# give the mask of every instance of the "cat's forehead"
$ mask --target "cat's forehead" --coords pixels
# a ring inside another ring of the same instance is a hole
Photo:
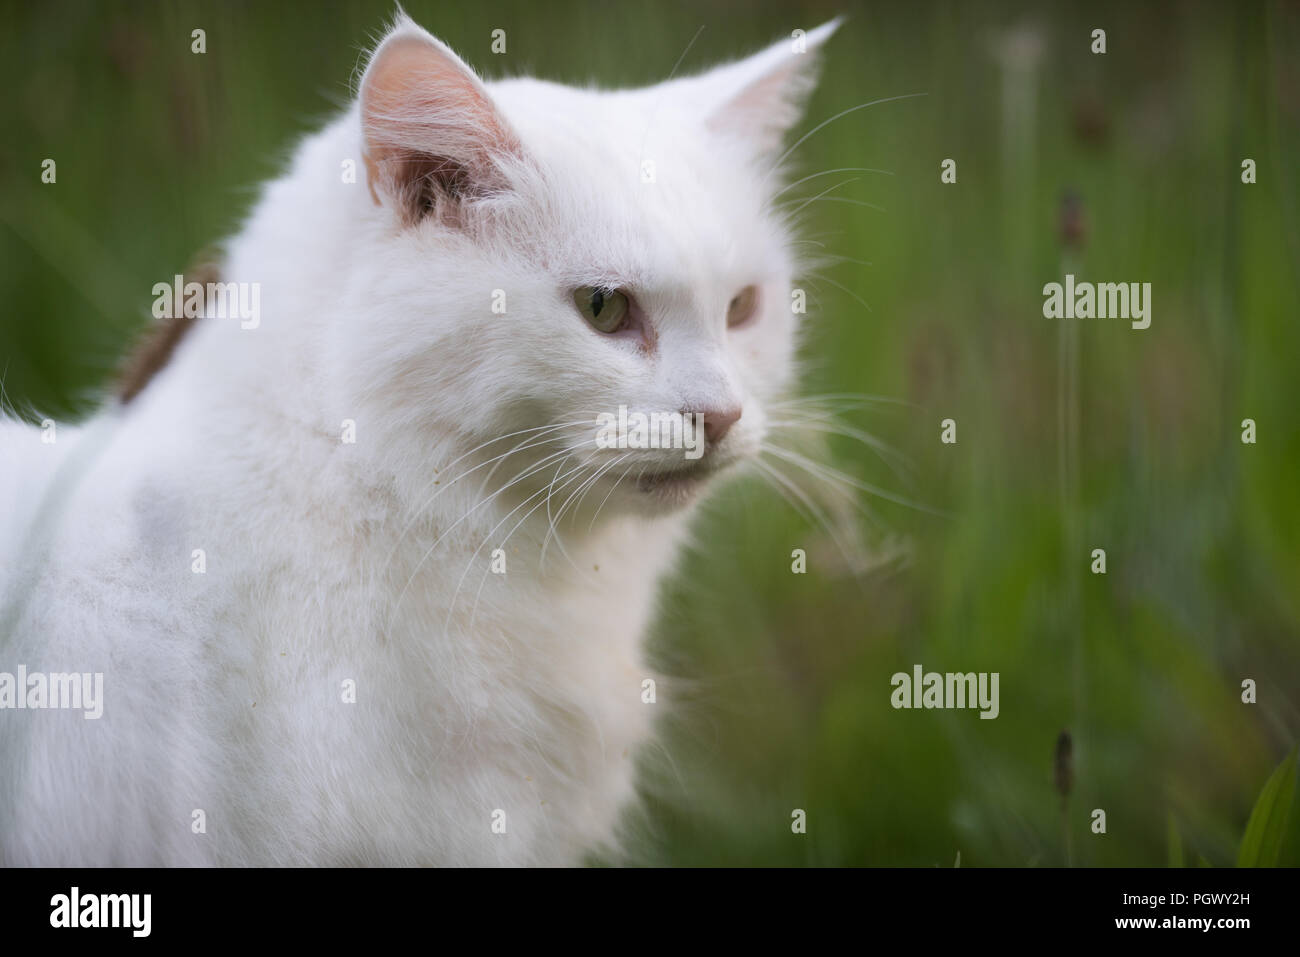
[[[751,158],[708,131],[703,119],[678,97],[666,95],[661,88],[609,92],[576,88],[535,80],[509,80],[489,85],[494,99],[543,173],[547,189],[545,206],[562,242],[575,262],[589,260],[617,272],[680,275],[684,272],[718,272],[739,276],[762,267],[778,247],[767,217],[767,184]]]
[[[705,175],[726,161],[718,153],[719,143],[705,131],[704,115],[684,101],[677,91],[668,86],[631,90],[605,91],[572,87],[540,80],[518,79],[489,85],[494,100],[527,145],[543,160],[598,164],[616,160],[631,164],[632,177],[645,185],[656,184],[662,164],[672,165],[677,158],[688,159],[699,175]]]

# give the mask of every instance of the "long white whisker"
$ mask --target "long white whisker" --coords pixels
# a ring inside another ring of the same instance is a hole
[[[779,493],[798,515],[811,525],[818,524],[818,518],[808,510],[810,503],[805,504],[793,497],[790,490],[792,486],[784,476],[779,476],[774,467],[769,463],[757,458],[750,463],[767,483]]]
[[[855,440],[872,449],[901,481],[910,484],[914,481],[911,465],[905,456],[870,434],[840,422],[828,414],[824,416],[797,417],[788,420],[773,419],[768,422],[775,429],[787,428],[800,431],[808,431],[841,436]]]
[[[823,275],[813,274],[809,274],[811,278],[828,283],[849,295],[865,308],[869,313],[873,311],[869,305],[858,295],[852,290],[837,281]]]
[[[517,512],[540,494],[546,496],[523,516],[507,535],[505,540],[538,509],[549,500],[552,488],[559,475],[559,469],[557,468],[556,476],[547,486],[531,495],[504,516],[488,533],[469,559],[457,585],[447,609],[447,616],[444,626],[444,636],[449,632],[451,618],[459,592],[475,559],[499,528]],[[589,466],[580,463],[568,472],[564,473],[566,476],[581,472]],[[574,452],[570,452],[569,456],[561,462],[559,468],[563,468],[564,463]],[[564,483],[566,485],[574,479],[570,479]]]
[[[889,396],[860,393],[827,393],[809,396],[799,396],[771,403],[771,407],[779,407],[813,405],[818,405],[830,401],[842,401],[863,404],[875,403],[903,405],[913,405],[905,400]]]
[[[823,465],[791,450],[769,444],[765,449],[780,458],[828,481],[844,483],[860,490],[900,505],[938,516],[947,516],[945,512],[894,495],[885,490],[828,466]]]
[[[788,159],[790,155],[811,137],[827,126],[843,117],[872,106],[895,101],[926,96],[926,93],[914,93],[883,98],[860,104],[842,111],[820,123],[802,136],[771,165],[764,181]]]
[[[893,171],[869,168],[838,168],[814,173],[788,184],[774,194],[772,200],[776,199],[791,189],[811,180],[822,176],[845,172],[863,172],[880,173],[888,175],[895,175]]]
[[[529,496],[516,506],[494,525],[470,557],[460,578],[447,609],[447,616],[444,626],[444,635],[449,631],[451,618],[456,600],[465,578],[482,548],[490,541],[497,530],[517,512],[538,496],[546,496],[539,502],[518,522],[521,524],[548,500],[553,485],[565,463],[574,454],[571,450],[556,470],[556,475],[548,485]],[[572,475],[584,469],[585,465],[579,464],[564,475]]]
[[[405,594],[424,563],[446,536],[474,513],[517,483],[541,470],[558,457],[572,454],[572,449],[565,448],[553,453],[531,467],[476,504],[440,534],[425,552],[417,563],[397,597],[390,612],[390,620]]]
[[[553,534],[562,554],[577,571],[577,566],[567,552],[558,531],[558,524],[576,496],[582,495],[573,506],[575,513],[581,504],[582,500],[599,479],[619,463],[634,453],[628,452],[597,468],[595,473],[578,486],[563,503],[559,511],[551,520],[541,551],[539,566],[544,564],[548,544]]]
[[[871,209],[877,211],[882,212],[886,211],[884,207],[864,201],[851,198],[820,195],[811,198],[794,210],[791,211],[790,215],[794,215],[809,205],[816,202],[837,202]]]
[[[790,212],[790,215],[794,215],[809,205],[815,202],[836,202],[863,207],[882,212],[886,211],[884,207],[864,201],[851,198],[820,195],[810,198],[800,206]]]
[[[857,181],[856,177],[835,184],[812,197],[807,199],[797,207],[790,211],[788,215],[793,216],[812,203],[827,196],[828,194],[841,187]],[[800,197],[796,197],[789,202],[797,201]]]
[[[485,489],[501,463],[499,462],[486,475],[480,487],[480,494]],[[569,423],[564,427],[569,427],[576,428],[582,426],[589,426],[591,421],[584,419]],[[526,451],[534,446],[530,445],[522,449],[518,449],[517,451]],[[514,454],[516,450],[512,449],[507,455]],[[587,413],[594,416],[597,413]],[[547,441],[554,440],[554,436]]]
[[[518,442],[515,447],[508,451],[475,466],[455,476],[444,485],[439,477],[434,479],[431,484],[440,486],[412,515],[398,535],[381,572],[381,576],[390,565],[399,547],[415,524],[426,515],[428,510],[439,495],[473,472],[495,461],[501,460],[520,450]],[[436,474],[445,474],[447,470],[467,457],[496,442],[526,433],[538,433],[525,439],[529,444],[524,448],[534,448],[555,440],[555,436],[546,434],[585,423],[585,420],[521,430],[491,439],[460,455]]]
[[[592,530],[601,511],[606,503],[629,473],[635,467],[636,463],[634,462],[625,469],[617,480],[612,484],[606,495],[597,508],[588,527],[588,533]],[[646,466],[643,465],[640,473],[638,473],[638,481]]]
[[[771,463],[760,460],[755,462],[775,480],[792,491],[816,517],[810,524],[819,525],[825,531],[850,567],[856,569],[860,566],[859,556],[853,542],[846,544],[839,530],[809,496],[788,476],[783,473]],[[854,504],[872,520],[872,514],[855,501]]]

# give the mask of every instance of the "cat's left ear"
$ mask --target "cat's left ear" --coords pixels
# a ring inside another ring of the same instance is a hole
[[[743,138],[764,154],[778,149],[785,135],[802,116],[804,104],[816,83],[821,48],[842,23],[839,17],[809,31],[795,30],[790,37],[740,61],[717,68],[690,82],[702,84],[706,102],[710,104],[707,125],[712,131]]]
[[[372,55],[360,84],[360,107],[365,150],[364,158],[372,196],[377,204],[392,205],[401,222],[410,225],[429,214],[453,219],[465,200],[506,186],[501,164],[522,154],[519,140],[493,102],[481,79],[448,47],[402,14]]]

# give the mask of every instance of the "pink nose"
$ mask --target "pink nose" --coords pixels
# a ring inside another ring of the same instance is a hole
[[[741,406],[736,406],[731,408],[708,410],[703,412],[705,436],[708,443],[712,445],[719,443],[742,414]]]

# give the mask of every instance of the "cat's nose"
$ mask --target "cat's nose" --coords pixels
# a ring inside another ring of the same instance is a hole
[[[742,414],[741,406],[737,405],[732,407],[706,410],[702,412],[704,423],[705,436],[708,444],[713,445],[721,441],[735,422],[739,420]]]

